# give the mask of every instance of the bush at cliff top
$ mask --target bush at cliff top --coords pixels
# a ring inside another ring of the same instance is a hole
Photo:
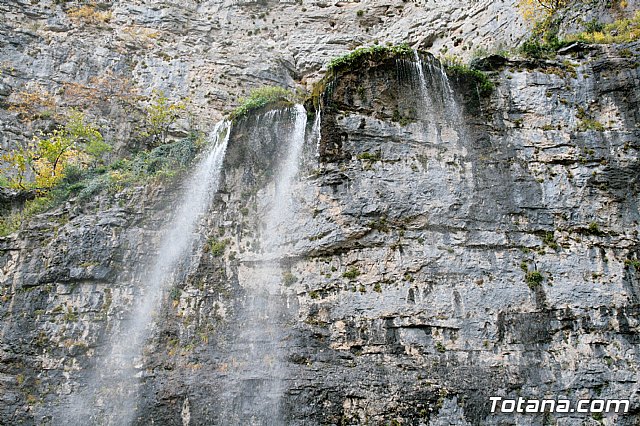
[[[332,59],[328,65],[328,70],[333,73],[337,73],[343,71],[355,68],[366,61],[379,61],[389,57],[400,56],[407,56],[413,54],[413,49],[406,44],[390,46],[375,45],[363,48],[359,48],[345,55]]]
[[[237,107],[229,114],[229,119],[234,120],[243,117],[251,111],[261,108],[271,103],[280,102],[293,103],[294,94],[290,91],[281,87],[273,86],[267,86],[252,90],[249,96],[240,100],[241,104]]]
[[[585,31],[581,33],[567,36],[567,41],[578,41],[601,44],[633,42],[640,39],[640,11],[636,11],[632,19],[620,19],[608,24],[601,24],[596,21],[588,22],[585,26]]]

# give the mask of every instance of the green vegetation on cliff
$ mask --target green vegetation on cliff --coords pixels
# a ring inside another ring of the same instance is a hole
[[[90,90],[74,88],[74,93],[83,109],[62,107],[58,104],[54,96],[43,89],[37,88],[20,92],[16,102],[8,109],[17,113],[21,121],[35,123],[43,130],[37,130],[31,140],[2,155],[3,172],[0,176],[0,186],[8,189],[5,195],[12,199],[25,201],[23,206],[14,205],[10,207],[11,201],[4,199],[5,209],[4,216],[0,218],[0,235],[6,235],[16,230],[25,219],[54,207],[74,196],[83,200],[103,191],[117,192],[128,186],[146,182],[149,178],[170,177],[185,169],[192,160],[203,141],[201,132],[193,131],[190,137],[177,142],[170,142],[169,137],[170,127],[187,113],[186,100],[172,101],[160,91],[154,91],[151,97],[132,96],[128,99],[118,99],[130,106],[132,114],[139,115],[139,126],[131,135],[133,143],[139,145],[132,156],[118,159],[111,156],[113,141],[106,141],[103,135],[110,125],[98,127],[86,112],[101,100]]]
[[[450,77],[462,80],[467,80],[475,85],[478,95],[482,97],[490,95],[494,89],[494,85],[484,72],[474,69],[467,65],[462,63],[458,60],[448,58],[440,60],[445,68],[447,73]]]
[[[607,44],[616,43],[623,43],[632,42],[640,39],[640,11],[636,11],[632,18],[627,18],[619,19],[609,24],[602,24],[596,20],[585,23],[585,31],[574,35],[567,36],[566,41],[579,41],[587,43]]]
[[[378,62],[391,57],[399,57],[403,56],[412,57],[414,51],[408,44],[404,44],[386,46],[380,45],[375,45],[368,47],[358,48],[342,56],[333,59],[329,62],[328,67],[329,72],[334,75],[342,72],[355,69],[369,62]]]
[[[539,58],[546,58],[553,57],[559,49],[573,43],[578,42],[593,44],[627,43],[640,40],[640,11],[636,11],[632,17],[623,17],[605,25],[596,19],[584,23],[584,30],[576,34],[571,34],[561,38],[559,34],[560,25],[563,19],[562,12],[571,6],[571,2],[564,1],[520,0],[520,7],[526,20],[532,22],[533,26],[530,37],[520,46],[520,52],[528,57]]]
[[[294,94],[289,90],[275,86],[265,86],[251,91],[249,97],[240,100],[240,105],[233,110],[229,115],[230,120],[236,120],[247,115],[248,113],[259,109],[271,104],[277,103],[287,105],[291,105],[294,101]]]
[[[60,125],[52,131],[35,135],[30,143],[25,147],[20,147],[3,155],[2,159],[10,171],[6,177],[8,185],[11,189],[24,190],[35,189],[42,192],[47,190],[58,184],[64,177],[66,169],[71,166],[85,168],[94,167],[104,161],[104,154],[111,150],[111,146],[105,142],[97,126],[87,120],[84,114],[77,110],[71,110],[64,125]],[[33,175],[33,179],[28,178]]]
[[[118,160],[107,166],[100,166],[92,168],[82,168],[75,165],[68,165],[64,170],[64,176],[52,187],[45,191],[39,191],[35,193],[35,197],[25,202],[24,207],[19,211],[14,211],[0,218],[0,236],[8,235],[18,229],[22,222],[34,215],[43,212],[60,205],[71,198],[76,197],[83,202],[101,193],[107,193],[114,194],[127,188],[155,181],[169,179],[185,171],[194,159],[202,140],[199,134],[195,133],[189,137],[179,141],[162,145],[150,151],[142,151],[130,158]]]
[[[332,59],[327,66],[328,73],[320,81],[315,84],[309,97],[306,102],[311,104],[315,108],[319,107],[320,99],[324,94],[330,82],[335,79],[338,75],[359,69],[363,67],[371,67],[387,59],[396,58],[405,58],[410,59],[414,58],[415,51],[407,44],[403,43],[398,45],[374,45],[367,47],[358,48],[346,54]]]

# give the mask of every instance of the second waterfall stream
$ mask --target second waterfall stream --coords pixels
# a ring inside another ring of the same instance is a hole
[[[286,314],[286,298],[282,293],[283,262],[288,257],[286,236],[288,235],[287,227],[293,219],[294,206],[293,191],[296,176],[299,169],[306,132],[307,115],[303,106],[297,105],[290,109],[269,112],[266,123],[287,123],[288,131],[281,140],[284,154],[278,162],[263,212],[259,251],[250,253],[243,258],[239,274],[239,280],[245,294],[243,304],[235,316],[235,338],[231,352],[233,359],[229,360],[229,375],[222,393],[224,402],[220,420],[231,425],[256,425],[267,426],[281,424],[281,398],[285,389],[286,373],[282,344],[287,332],[281,325]]]

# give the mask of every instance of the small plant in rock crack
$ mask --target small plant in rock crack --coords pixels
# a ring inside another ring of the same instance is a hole
[[[534,289],[540,286],[544,280],[544,276],[538,271],[528,271],[525,275],[525,280],[530,289]]]
[[[349,279],[353,279],[357,278],[360,274],[360,271],[355,267],[351,267],[349,270],[343,273],[343,277]]]
[[[298,279],[290,272],[286,272],[282,274],[282,281],[285,286],[290,286],[296,283]]]
[[[226,247],[228,245],[229,241],[225,239],[226,240],[219,240],[215,238],[211,238],[208,242],[208,247],[209,251],[214,257],[218,257],[223,255]]]

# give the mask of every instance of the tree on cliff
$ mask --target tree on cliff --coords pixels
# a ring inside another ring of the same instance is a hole
[[[570,2],[569,0],[519,0],[519,7],[525,19],[531,22],[538,22],[545,19],[556,16],[558,12],[568,6]]]
[[[64,177],[66,168],[72,164],[81,167],[94,167],[101,161],[105,153],[111,150],[111,146],[104,141],[102,135],[94,124],[87,122],[84,113],[73,109],[69,114],[67,122],[50,132],[34,136],[26,147],[21,147],[3,155],[2,160],[6,162],[10,169],[9,174],[9,186],[15,189],[31,189],[46,190],[53,187]]]
[[[148,146],[155,147],[167,143],[167,139],[171,127],[178,119],[182,118],[186,110],[186,100],[182,100],[175,102],[171,101],[163,92],[154,90],[152,99],[149,104],[144,107],[144,116],[145,126],[140,135],[149,139]]]
[[[533,24],[531,36],[521,45],[521,50],[526,54],[530,56],[539,57],[544,56],[546,52],[555,51],[562,44],[558,37],[559,30],[562,19],[562,11],[572,4],[569,0],[519,0],[519,8],[525,20]]]

